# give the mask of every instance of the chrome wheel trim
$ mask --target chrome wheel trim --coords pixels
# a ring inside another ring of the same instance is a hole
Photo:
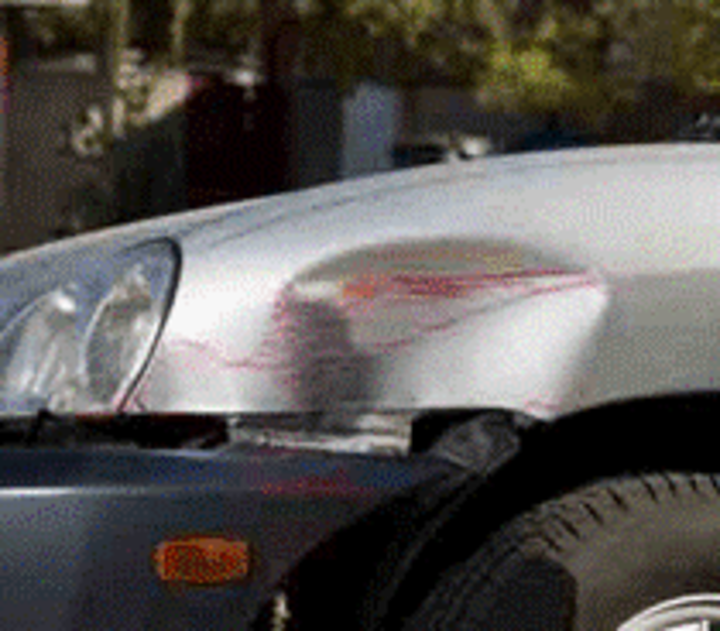
[[[641,612],[620,626],[616,631],[711,631],[711,626],[714,622],[720,626],[720,594],[698,594],[665,601]]]

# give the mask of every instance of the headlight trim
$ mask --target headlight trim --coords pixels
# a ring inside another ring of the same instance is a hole
[[[179,246],[169,238],[150,240],[117,250],[95,260],[89,259],[84,269],[74,268],[75,276],[69,279],[53,278],[20,306],[7,308],[13,314],[0,330],[0,399],[9,401],[3,407],[25,412],[28,408],[22,400],[44,401],[43,407],[59,413],[121,411],[147,368],[172,307],[180,277],[181,255]],[[92,388],[93,371],[104,379],[105,389]]]

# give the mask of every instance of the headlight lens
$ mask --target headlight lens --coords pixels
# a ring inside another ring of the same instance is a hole
[[[1,412],[30,412],[41,406],[56,412],[69,412],[114,410],[121,406],[148,360],[163,323],[173,292],[178,263],[174,248],[168,242],[153,242],[121,253],[108,261],[99,261],[91,272],[83,274],[83,278],[52,289],[31,300],[0,332],[0,396],[3,400]]]

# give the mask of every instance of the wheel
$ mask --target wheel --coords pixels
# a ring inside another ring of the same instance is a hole
[[[705,475],[661,474],[604,481],[546,503],[506,524],[468,559],[442,573],[418,609],[406,619],[404,629],[450,630],[474,629],[508,631],[556,630],[671,631],[720,631],[720,478]]]

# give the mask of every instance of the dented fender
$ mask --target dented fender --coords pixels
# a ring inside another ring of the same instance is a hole
[[[368,410],[384,412],[458,408],[505,409],[548,420],[605,403],[672,393],[717,390],[720,368],[717,336],[720,258],[715,192],[720,182],[717,149],[672,146],[603,149],[483,161],[474,165],[434,167],[347,183],[218,210],[208,220],[172,233],[182,249],[182,272],[173,307],[148,366],[127,402],[127,411],[254,414]]]
[[[186,323],[174,327],[171,319],[155,360],[137,394],[144,409],[172,408],[207,411],[210,400],[216,411],[296,412],[341,409],[348,406],[374,410],[483,407],[512,409],[544,418],[559,413],[582,365],[592,352],[610,298],[602,276],[517,244],[495,240],[425,239],[386,241],[332,254],[322,260],[297,250],[298,270],[284,279],[266,275],[267,285],[259,286],[255,277],[235,277],[235,287],[214,288],[215,295],[236,306],[235,316],[221,305],[213,306],[206,317],[215,323],[200,335],[188,335]],[[201,305],[183,305],[181,313],[198,313]]]

